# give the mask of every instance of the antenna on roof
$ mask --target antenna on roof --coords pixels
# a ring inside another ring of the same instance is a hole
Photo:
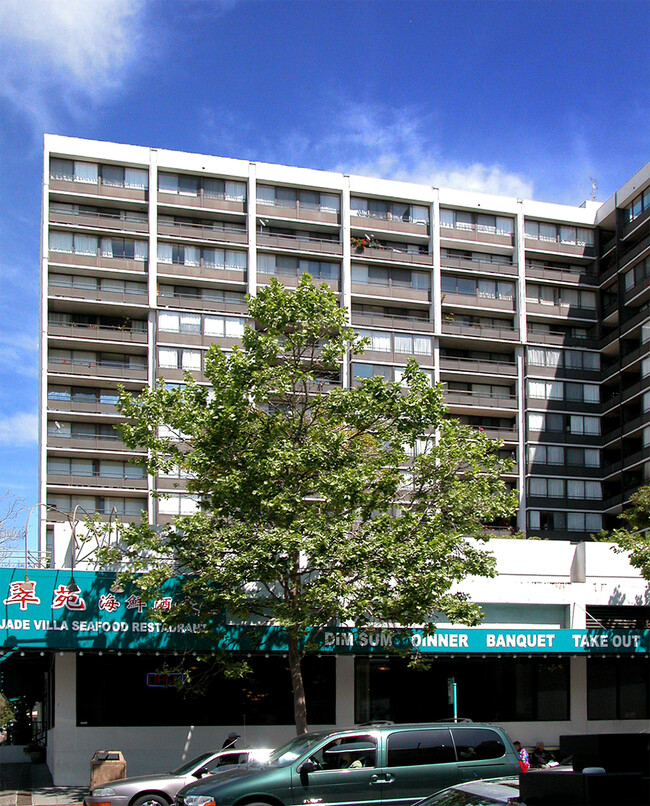
[[[591,184],[592,188],[591,189],[591,196],[592,200],[596,200],[596,192],[598,188],[597,183],[597,181],[595,177],[589,177]]]

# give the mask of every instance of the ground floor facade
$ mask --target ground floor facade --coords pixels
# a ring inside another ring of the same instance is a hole
[[[309,728],[340,727],[382,719],[404,722],[459,718],[495,722],[525,744],[558,745],[560,735],[576,733],[632,733],[650,730],[650,601],[647,583],[608,544],[579,544],[502,540],[489,543],[497,557],[498,579],[467,581],[474,600],[480,603],[486,616],[481,627],[470,629],[442,623],[431,636],[416,628],[362,630],[339,625],[314,632],[310,639],[315,648],[304,659]],[[199,620],[166,631],[155,618],[155,609],[173,606],[173,594],[146,603],[133,591],[110,592],[116,576],[76,570],[72,587],[70,569],[31,571],[25,583],[25,569],[0,569],[0,691],[21,710],[37,715],[40,738],[46,742],[47,760],[56,785],[78,785],[88,781],[91,755],[100,748],[123,751],[129,776],[170,769],[193,756],[221,745],[228,731],[238,731],[241,745],[274,747],[294,735],[291,686],[283,637],[268,626],[225,625],[210,643]],[[250,671],[242,678],[229,677],[220,665],[224,654],[230,659],[246,661]],[[178,675],[205,680],[193,689],[174,687]],[[1,746],[0,761],[13,759],[18,747]]]

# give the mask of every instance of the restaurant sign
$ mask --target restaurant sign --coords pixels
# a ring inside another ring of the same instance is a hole
[[[23,569],[0,569],[0,649],[113,650],[209,650],[287,652],[286,635],[277,627],[218,623],[202,619],[199,604],[191,616],[167,624],[160,620],[161,615],[173,612],[181,599],[180,580],[172,580],[158,598],[146,601],[136,587],[118,593],[114,592],[115,574],[75,571],[73,587],[69,570],[30,570],[28,583]],[[304,638],[308,647],[323,653],[381,654],[394,651],[438,655],[618,654],[648,654],[650,650],[650,630],[501,629],[486,625],[472,629],[439,628],[430,635],[419,629],[356,629],[340,627],[314,630]]]

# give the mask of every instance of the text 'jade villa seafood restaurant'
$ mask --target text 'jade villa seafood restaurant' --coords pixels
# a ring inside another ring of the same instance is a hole
[[[452,717],[447,682],[455,681],[459,716],[502,724],[514,739],[556,745],[561,734],[647,731],[650,727],[650,590],[625,556],[589,536],[614,525],[629,496],[650,478],[650,163],[642,168],[610,199],[574,207],[283,166],[47,135],[45,140],[41,261],[40,484],[40,548],[12,567],[0,568],[0,689],[20,713],[9,744],[0,746],[0,762],[27,760],[21,749],[35,734],[44,742],[55,785],[84,783],[94,750],[113,747],[125,753],[129,775],[163,770],[218,746],[232,729],[250,746],[274,747],[293,735],[293,704],[283,635],[272,626],[219,625],[206,631],[198,614],[170,630],[156,620],[156,610],[174,609],[174,585],[159,600],[143,600],[137,590],[117,585],[115,573],[95,572],[87,543],[80,550],[81,514],[96,513],[116,531],[146,511],[151,524],[163,525],[197,506],[178,476],[147,477],[116,432],[118,384],[136,393],[159,379],[182,385],[187,371],[202,384],[205,352],[213,342],[228,350],[238,344],[247,320],[246,297],[275,277],[291,288],[305,271],[330,286],[370,346],[330,383],[347,387],[359,376],[398,380],[410,356],[443,388],[450,415],[499,439],[514,463],[506,481],[520,496],[517,519],[502,525],[488,545],[497,558],[497,579],[467,579],[462,586],[486,614],[481,627],[469,629],[442,623],[432,636],[415,629],[372,631],[339,628],[312,634],[304,667],[310,728],[350,725],[370,720],[425,721]],[[177,691],[167,661],[220,650],[246,656],[255,674],[243,680],[215,678],[200,698]],[[431,660],[426,671],[408,668],[411,652]],[[534,539],[510,539],[517,530]]]

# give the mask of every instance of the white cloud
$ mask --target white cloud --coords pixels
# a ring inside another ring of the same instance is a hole
[[[6,383],[12,374],[33,378],[38,376],[38,340],[36,335],[32,336],[9,331],[5,331],[0,337],[0,370]]]
[[[51,128],[61,107],[77,118],[90,104],[100,103],[105,94],[119,88],[140,52],[140,24],[146,0],[4,0],[0,5],[0,28],[3,32],[4,66],[0,73],[0,94],[39,129]]]
[[[38,416],[33,413],[17,413],[0,419],[0,445],[21,446],[34,444],[38,442]]]
[[[346,104],[337,118],[341,130],[329,136],[327,143],[328,150],[345,154],[345,160],[337,163],[334,170],[442,187],[529,198],[533,195],[533,184],[531,180],[509,171],[499,164],[463,163],[453,162],[439,156],[439,148],[432,135],[435,130],[431,116],[423,116],[417,108],[394,109],[373,105],[373,111],[367,111],[366,105]]]

